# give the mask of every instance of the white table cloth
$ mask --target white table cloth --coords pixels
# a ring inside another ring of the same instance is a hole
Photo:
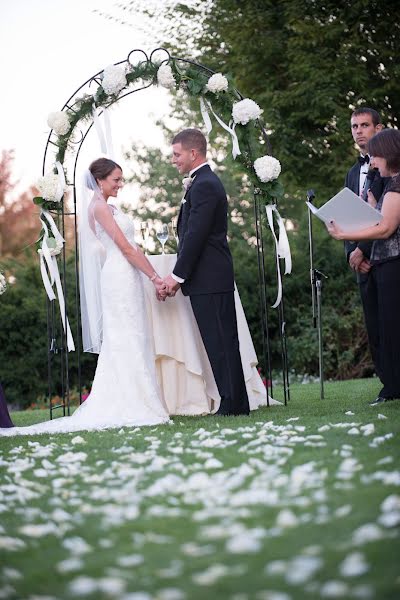
[[[165,302],[161,302],[156,299],[154,285],[144,276],[148,313],[154,341],[157,375],[163,399],[171,415],[200,415],[214,413],[219,407],[220,397],[211,368],[188,297],[184,297],[180,289],[173,298],[167,298]],[[235,288],[235,297],[241,358],[251,411],[267,403],[267,393],[256,367],[258,362],[239,295]],[[163,277],[172,272],[176,261],[176,254],[149,255],[148,257],[159,275]],[[278,403],[270,398],[270,404]]]

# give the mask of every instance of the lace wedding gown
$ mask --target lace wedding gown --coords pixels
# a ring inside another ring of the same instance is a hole
[[[103,340],[91,393],[84,403],[69,417],[63,417],[31,426],[0,429],[0,436],[27,435],[46,433],[65,433],[86,430],[97,430],[113,427],[155,425],[168,422],[169,417],[161,401],[157,384],[153,348],[148,325],[142,277],[141,272],[130,265],[119,249],[105,231],[96,223],[97,235],[105,248],[107,255],[101,274],[101,284],[103,315]],[[122,212],[116,211],[113,216],[129,242],[134,244],[134,225],[130,218]]]

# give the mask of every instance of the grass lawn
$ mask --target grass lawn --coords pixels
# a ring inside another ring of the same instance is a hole
[[[380,389],[377,379],[325,383],[325,400],[319,400],[319,384],[292,385],[290,405],[259,409],[247,417],[174,417],[174,424],[154,427],[0,439],[0,598],[42,600],[75,598],[133,600],[292,600],[332,598],[400,599],[400,482],[399,459],[400,400],[373,407],[367,405]],[[48,419],[47,410],[12,414],[15,424],[22,425]],[[276,389],[276,398],[282,397],[282,390]]]

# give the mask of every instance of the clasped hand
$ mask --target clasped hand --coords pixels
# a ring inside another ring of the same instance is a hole
[[[169,275],[163,279],[159,278],[155,282],[156,292],[156,296],[159,301],[165,301],[166,297],[174,297],[180,286],[180,284],[170,275]]]

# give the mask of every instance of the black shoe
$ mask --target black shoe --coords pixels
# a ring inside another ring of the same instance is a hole
[[[394,398],[390,397],[391,398],[378,396],[376,399],[369,403],[370,406],[374,406],[390,401],[394,400]]]

